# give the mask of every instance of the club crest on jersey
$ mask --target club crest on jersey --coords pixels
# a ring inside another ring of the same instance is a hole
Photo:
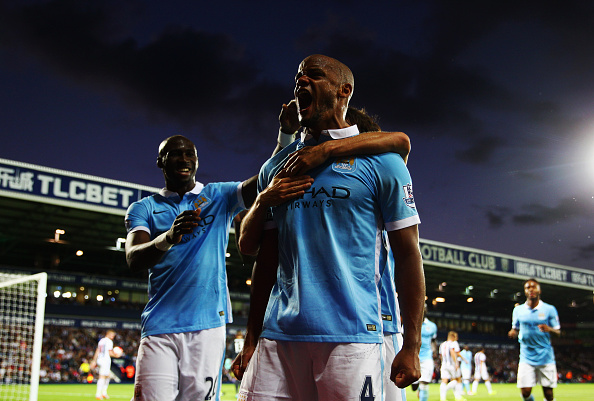
[[[348,159],[337,159],[332,165],[332,169],[337,172],[346,173],[350,173],[355,171],[356,167],[355,158],[352,158]]]
[[[413,193],[412,184],[409,183],[403,186],[403,190],[405,194],[405,196],[403,199],[406,205],[411,208],[416,208]]]
[[[207,197],[203,195],[199,195],[194,202],[195,209],[202,208],[211,202]]]
[[[540,320],[544,320],[546,316],[545,313],[541,312],[538,315],[538,319]]]

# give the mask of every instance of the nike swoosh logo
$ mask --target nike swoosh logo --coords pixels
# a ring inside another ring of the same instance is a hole
[[[154,209],[153,214],[159,214],[167,211],[165,210],[155,210]]]

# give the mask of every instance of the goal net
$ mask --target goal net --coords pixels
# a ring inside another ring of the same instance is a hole
[[[39,378],[47,279],[47,273],[41,273],[28,276],[4,273],[0,273],[0,399],[8,401],[37,401]]]

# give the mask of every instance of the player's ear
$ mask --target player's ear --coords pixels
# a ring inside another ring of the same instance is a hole
[[[162,169],[163,167],[162,157],[161,159],[160,155],[157,159],[156,164],[158,168]]]
[[[348,98],[351,96],[352,92],[352,85],[349,83],[343,83],[341,87],[340,88],[338,95],[342,98]]]

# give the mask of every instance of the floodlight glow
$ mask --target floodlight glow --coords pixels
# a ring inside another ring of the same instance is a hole
[[[97,295],[96,299],[98,300],[96,301],[103,301],[103,296],[101,295]]]
[[[475,300],[471,297],[470,297],[469,298],[468,297],[466,301],[467,303],[471,303]]]
[[[247,285],[250,286],[251,286],[252,282],[251,279],[247,279],[246,282]]]
[[[54,293],[53,294],[55,298],[59,298],[61,294],[61,292],[59,291],[54,291]]]
[[[117,250],[121,250],[122,248],[122,244],[125,244],[126,240],[125,238],[118,238],[116,241],[116,248]]]
[[[441,297],[437,297],[436,299],[435,297],[435,301],[439,303],[443,303],[445,302],[445,298]]]
[[[65,234],[65,230],[61,229],[56,229],[55,231],[54,240],[55,242],[59,242],[60,238],[60,234],[61,235]]]
[[[77,250],[76,255],[77,256],[79,257],[83,255],[85,253],[81,250]]]

